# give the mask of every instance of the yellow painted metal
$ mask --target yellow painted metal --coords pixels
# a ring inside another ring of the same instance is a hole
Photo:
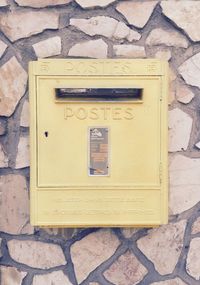
[[[31,117],[31,137],[30,141],[31,157],[31,224],[40,226],[63,227],[91,227],[156,226],[167,223],[168,219],[168,201],[167,140],[167,105],[168,83],[168,66],[166,62],[155,59],[122,59],[118,60],[110,59],[104,60],[82,59],[49,59],[36,62],[30,62],[29,70]],[[68,100],[58,100],[55,95],[55,88],[143,88],[142,99],[133,101],[108,101],[72,102]],[[96,128],[104,127],[109,129],[109,176],[88,176],[88,130],[92,127]]]

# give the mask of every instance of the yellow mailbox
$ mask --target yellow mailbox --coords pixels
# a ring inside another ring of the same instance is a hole
[[[168,68],[167,63],[156,59],[108,59],[104,60],[84,59],[48,59],[30,63],[30,70],[31,139],[30,143],[31,155],[31,225],[58,227],[141,226],[157,226],[168,222],[167,160],[167,89],[168,81],[167,72]]]

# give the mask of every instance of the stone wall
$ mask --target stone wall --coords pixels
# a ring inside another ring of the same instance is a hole
[[[0,0],[0,151],[0,259],[1,285],[67,285],[71,284],[94,285],[132,285],[137,284],[152,285],[196,285],[200,283],[200,128],[200,1],[162,1],[68,0]],[[29,223],[29,145],[28,141],[29,131],[29,111],[27,77],[27,68],[29,60],[36,60],[39,57],[56,57],[60,58],[73,57],[111,58],[115,57],[134,58],[156,57],[168,60],[170,64],[169,123],[170,195],[170,223],[157,229],[47,229],[33,228]]]

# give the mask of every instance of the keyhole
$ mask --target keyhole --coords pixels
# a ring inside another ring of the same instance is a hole
[[[48,137],[48,132],[46,130],[44,134],[45,134],[45,137]]]

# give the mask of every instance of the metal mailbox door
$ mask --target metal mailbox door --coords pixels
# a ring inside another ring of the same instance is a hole
[[[49,60],[30,63],[31,117],[31,221],[33,225],[70,227],[87,226],[154,226],[167,222],[167,122],[166,118],[167,108],[167,64],[156,60]]]

